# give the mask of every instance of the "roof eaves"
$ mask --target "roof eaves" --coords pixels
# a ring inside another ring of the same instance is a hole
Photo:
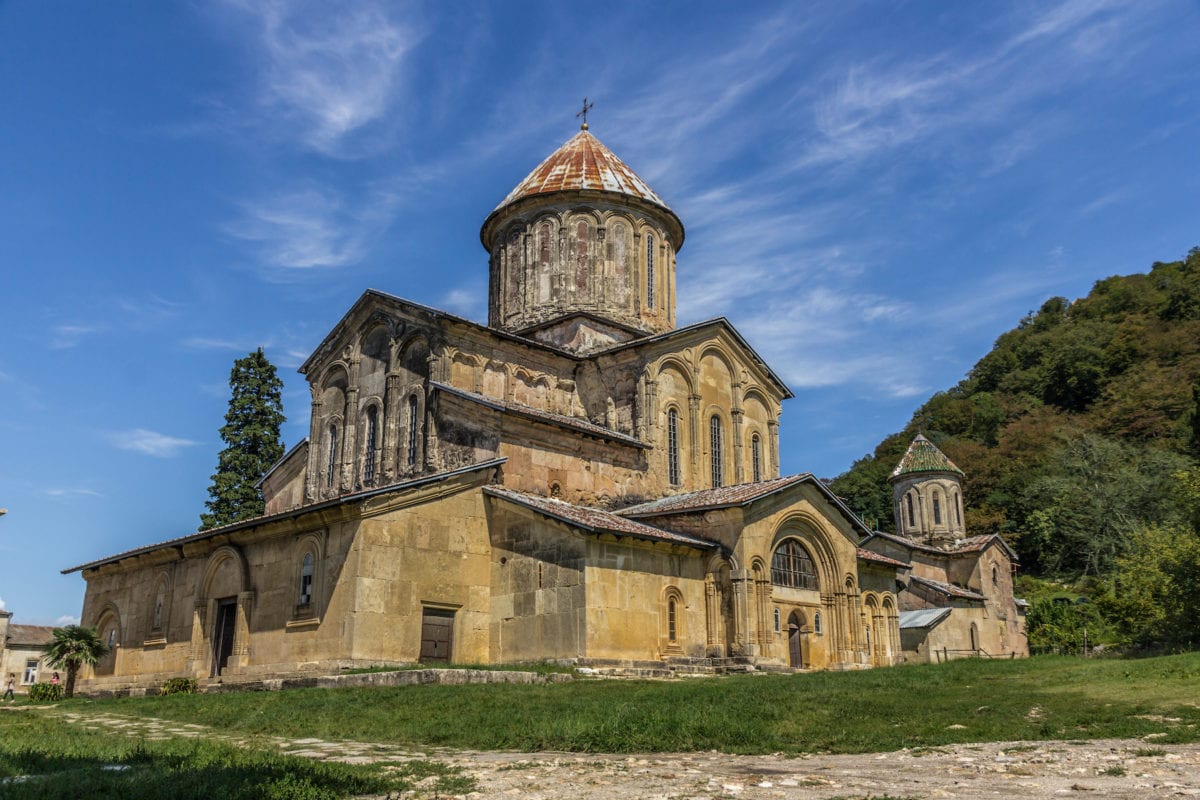
[[[253,484],[255,489],[259,489],[269,476],[303,446],[308,443],[309,439],[305,437],[288,450],[284,455],[268,468],[261,478]]]
[[[586,421],[527,407],[511,402],[498,400],[437,381],[430,381],[430,385],[439,391],[447,393],[503,413],[510,413],[532,421],[548,425],[558,425],[570,429],[575,432],[608,441],[621,443],[642,449],[650,449],[650,445],[635,438],[619,432],[610,430]]]
[[[455,469],[327,500],[271,515],[264,515],[122,552],[86,563],[61,570],[60,575],[89,569],[145,554],[156,550],[179,546],[225,534],[299,516],[308,513],[364,500],[379,495],[438,482],[472,472],[500,466],[508,459],[503,457],[468,465]]]

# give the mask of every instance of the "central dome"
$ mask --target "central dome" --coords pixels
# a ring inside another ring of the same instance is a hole
[[[494,327],[547,340],[559,345],[585,348],[607,341],[627,340],[641,334],[662,332],[674,328],[675,296],[675,254],[685,239],[682,222],[651,187],[591,133],[584,128],[533,169],[486,218],[479,237],[491,256],[489,323]]]

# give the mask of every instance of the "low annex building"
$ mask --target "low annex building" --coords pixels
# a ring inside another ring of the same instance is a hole
[[[1013,582],[1018,560],[1015,551],[998,535],[966,536],[961,485],[962,471],[923,435],[916,436],[890,477],[893,489],[896,535],[876,532],[863,544],[867,549],[908,563],[912,572],[899,595],[901,643],[906,662],[942,661],[965,657],[1023,657],[1028,655],[1024,602],[1015,598]]]
[[[15,692],[28,691],[29,687],[38,682],[50,682],[53,669],[44,652],[44,647],[53,640],[53,627],[17,624],[12,623],[13,612],[0,609],[0,684],[6,685],[10,674],[14,676]]]
[[[310,433],[262,479],[265,516],[174,539],[75,566],[87,582],[82,616],[114,649],[89,678],[88,689],[115,689],[181,675],[236,680],[360,666],[417,662],[506,663],[552,660],[608,667],[647,665],[718,669],[734,665],[802,669],[852,669],[894,664],[901,659],[899,587],[906,583],[914,555],[861,546],[877,538],[823,483],[809,474],[779,477],[780,408],[791,392],[726,319],[675,326],[676,257],[684,242],[683,223],[655,192],[585,127],[537,167],[489,214],[480,230],[490,269],[488,325],[373,290],[366,290],[300,368],[312,392]]]

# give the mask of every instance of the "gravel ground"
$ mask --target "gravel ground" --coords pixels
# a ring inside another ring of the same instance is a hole
[[[1162,745],[1147,739],[966,744],[865,755],[735,756],[713,752],[627,756],[563,753],[476,752],[449,750],[416,751],[388,744],[277,738],[270,741],[292,755],[354,763],[400,762],[418,757],[459,766],[478,782],[472,798],[520,798],[530,800],[830,800],[834,798],[1021,798],[1027,800],[1068,797],[1123,798],[1150,800],[1161,798],[1200,798],[1200,744]],[[73,723],[153,739],[193,735],[239,742],[241,738],[197,725],[115,715],[65,713],[62,717]],[[431,797],[430,790],[406,793],[406,800]]]

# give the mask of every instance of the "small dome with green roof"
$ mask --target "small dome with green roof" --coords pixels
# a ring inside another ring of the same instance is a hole
[[[958,467],[930,441],[919,433],[911,443],[903,457],[890,476],[892,481],[914,473],[945,472],[953,473],[959,476],[964,476],[963,471]]]

